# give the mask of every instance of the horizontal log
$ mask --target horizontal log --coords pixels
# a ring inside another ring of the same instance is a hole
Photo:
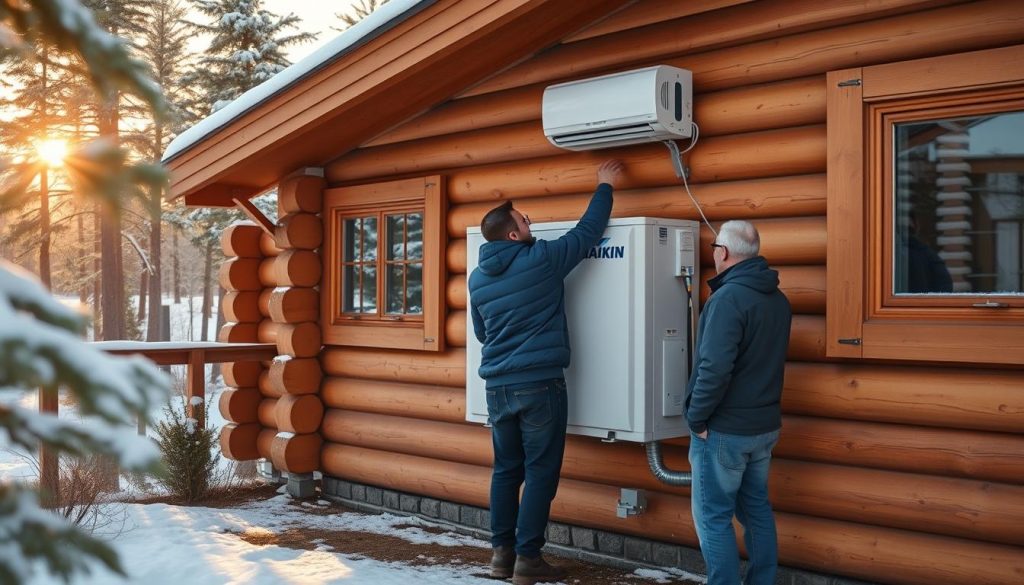
[[[281,324],[278,329],[277,344],[280,353],[295,358],[313,358],[319,355],[321,347],[321,330],[319,324],[312,322],[294,324]]]
[[[867,366],[836,364],[793,363],[786,366],[783,410],[788,413],[856,420],[1015,433],[1024,433],[1024,397],[1020,390],[1024,385],[1024,371],[1005,371],[927,367]]]
[[[236,223],[225,229],[221,237],[221,246],[224,256],[228,258],[236,257],[261,259],[263,255],[260,250],[260,240],[263,230],[254,224],[242,223]]]
[[[276,323],[269,319],[264,319],[258,323],[257,336],[259,342],[264,343],[277,343],[278,333],[281,324]]]
[[[468,124],[479,126],[482,119],[471,119],[444,129],[430,126],[440,133],[407,141],[357,149],[331,164],[326,171],[333,182],[351,182],[395,174],[428,173],[438,169],[449,169],[552,156],[563,152],[546,140],[540,121],[540,102],[536,100],[503,109],[501,118],[507,118],[507,111],[518,112],[525,111],[527,117],[521,120],[507,120],[500,126],[460,131]],[[737,134],[825,123],[825,81],[823,75],[812,78],[787,81],[782,83],[701,95],[696,99],[694,116],[701,126],[700,134],[704,138],[729,134]],[[513,95],[519,100],[535,100],[536,95],[519,92]]]
[[[277,358],[272,362],[268,371],[268,384],[280,395],[289,394],[294,395],[319,394],[323,373],[319,361],[315,359],[287,359]]]
[[[824,316],[814,315],[797,315],[793,316],[791,328],[790,341],[787,353],[787,360],[797,362],[818,362],[826,360],[825,345],[826,326]]]
[[[238,461],[246,461],[258,459],[260,455],[258,451],[257,439],[261,429],[260,425],[255,423],[245,424],[228,423],[220,431],[219,440],[221,452],[227,459]]]
[[[259,376],[257,387],[261,395],[261,396],[269,398],[279,398],[285,393],[278,391],[280,390],[271,384],[271,383],[268,369],[264,369]]]
[[[280,218],[275,229],[274,238],[277,247],[283,249],[290,249],[313,250],[319,248],[323,240],[323,226],[319,217],[314,214],[302,212],[293,212]]]
[[[276,429],[276,407],[278,400],[277,398],[264,398],[260,403],[258,409],[258,417],[260,425],[265,428]]]
[[[233,362],[222,364],[222,375],[225,385],[238,388],[247,387],[256,387],[259,376],[264,368],[259,362],[251,361],[244,362]]]
[[[810,517],[781,512],[776,514],[779,537],[779,555],[781,564],[862,579],[909,585],[928,583],[955,585],[968,582],[998,585],[1009,585],[1017,582],[1024,566],[1019,547],[1008,546]],[[337,444],[326,443],[322,453],[322,468],[330,476],[444,500],[484,507],[488,505],[490,468],[456,463],[440,465],[433,459]],[[615,504],[619,497],[619,488],[567,479],[562,481],[552,507],[551,520],[697,547],[687,496],[651,492],[646,513],[624,520],[615,517]]]
[[[449,240],[446,247],[446,267],[449,274],[456,273],[465,273],[467,260],[466,251],[466,243],[463,230],[463,238]],[[449,218],[452,212],[449,209]]]
[[[258,324],[254,323],[226,323],[218,332],[217,341],[225,343],[233,343],[258,342]]]
[[[285,395],[278,399],[276,407],[276,425],[279,430],[299,434],[315,433],[319,428],[324,414],[324,408],[319,396],[308,395]]]
[[[864,3],[848,2],[816,3],[806,0],[807,11],[788,6],[784,11],[758,3],[685,19],[681,23],[665,22],[655,26],[653,32],[645,28],[560,47],[502,73],[464,92],[462,96],[480,95],[536,83],[555,81],[570,76],[577,79],[606,72],[618,63],[656,62],[692,70],[696,91],[702,92],[803,76],[851,67],[1014,44],[1024,39],[1012,2],[981,2],[880,19],[884,12],[864,9]],[[794,34],[803,27],[795,23],[802,18],[821,16],[837,5],[862,13],[870,21]],[[730,43],[744,44],[716,50],[705,50],[706,46]],[[782,33],[789,36],[756,42],[748,41]],[[922,3],[911,0],[907,7]],[[750,35],[751,27],[760,31]]]
[[[321,395],[325,405],[331,408],[451,422],[461,422],[465,420],[465,389],[441,386],[335,377],[328,377],[324,381]]]
[[[317,285],[321,277],[322,268],[320,256],[314,252],[306,250],[286,250],[277,256],[263,260],[258,269],[258,277],[264,287],[290,287],[309,288]]]
[[[456,169],[449,172],[448,195],[450,203],[459,203],[527,197],[591,192],[595,186],[596,169],[605,158],[616,157],[625,163],[625,171],[617,186],[621,189],[652,188],[678,184],[667,150],[661,144],[649,144],[605,151],[562,154],[551,157]],[[696,194],[703,183],[788,176],[824,172],[826,152],[825,126],[819,125],[701,139],[693,150],[685,156],[691,171],[690,182]]]
[[[273,237],[269,233],[263,232],[260,239],[260,247],[261,253],[264,258],[273,257],[278,255],[283,251],[277,247]]]
[[[783,218],[801,216],[824,216],[827,207],[825,176],[820,174],[699,184],[690,188],[709,220]],[[615,190],[612,217],[634,217],[641,216],[700,220],[700,215],[681,185],[647,189]],[[592,196],[592,192],[578,194],[525,198],[515,202],[516,207],[529,215],[533,222],[576,220],[583,214]],[[489,197],[484,201],[457,205],[450,208],[448,216],[448,231],[455,237],[463,238],[468,226],[478,226],[486,212],[501,202]],[[465,272],[463,259],[463,269],[454,272]]]
[[[254,388],[227,389],[220,394],[218,405],[220,413],[225,420],[239,424],[258,423],[258,410],[262,397],[258,389]]]
[[[272,461],[272,446],[278,432],[277,429],[261,427],[257,439],[257,448],[260,458],[266,459]]]
[[[259,293],[252,291],[232,291],[224,294],[220,304],[222,312],[226,321],[231,322],[238,322],[255,323],[260,321],[262,317],[259,310]]]
[[[260,281],[260,259],[252,258],[234,258],[226,261],[219,266],[218,281],[221,287],[228,291],[259,291],[263,286]]]
[[[449,312],[445,325],[446,339],[449,346],[454,347],[465,347],[468,333],[467,328],[467,317],[465,310]]]
[[[302,212],[315,214],[320,212],[322,208],[322,193],[327,182],[321,177],[311,176],[296,176],[287,178],[279,183],[278,192],[278,206],[282,216],[292,213]]]
[[[304,434],[292,435],[288,433],[279,433],[273,440],[271,447],[271,459],[275,468],[292,473],[310,473],[320,470],[320,459],[323,441],[319,434]]]
[[[691,0],[681,3],[676,0],[647,0],[641,3],[634,3],[603,19],[563,39],[561,43],[571,43],[590,38],[603,36],[608,34],[702,13],[752,1],[753,0]]]
[[[1007,544],[1021,544],[1024,540],[1024,487],[975,481],[775,459],[772,464],[770,486],[773,505],[777,510]],[[431,458],[441,461],[487,466],[492,464],[491,434],[482,426],[448,423],[336,410],[329,410],[322,431],[325,439],[337,443]],[[629,445],[620,450],[610,449],[596,440],[571,436],[567,442],[562,476],[591,482],[634,486],[669,492],[673,491],[655,481],[647,467],[645,452],[640,445]],[[672,465],[687,471],[685,452],[675,447]]]
[[[320,303],[319,290],[312,288],[282,288],[265,289],[259,296],[259,309],[261,314],[279,323],[297,323],[320,320]]]
[[[780,440],[774,451],[775,456],[788,459],[813,461],[1006,483],[1024,485],[1024,458],[1019,457],[1024,450],[1024,436],[1016,434],[963,430],[833,419],[786,414]]]
[[[812,314],[825,315],[826,279],[826,273],[825,266],[820,266],[774,266],[779,275],[780,283],[779,287],[789,300],[794,314]],[[717,274],[713,266],[702,270],[701,280],[700,301],[702,305],[707,302],[710,292],[707,282]]]
[[[408,352],[329,346],[322,352],[321,361],[325,373],[332,376],[373,379],[382,381],[407,382],[422,384],[465,387],[465,349],[451,349],[443,353],[423,352]]]
[[[461,274],[454,274],[449,277],[446,287],[446,301],[449,308],[456,310],[466,310],[468,306],[467,296],[468,292],[466,283],[467,275],[463,273]]]

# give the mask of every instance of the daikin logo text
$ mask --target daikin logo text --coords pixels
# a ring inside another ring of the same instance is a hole
[[[587,258],[604,259],[619,259],[624,258],[624,246],[609,246],[610,238],[606,237],[601,239],[597,246],[593,247],[588,253]]]

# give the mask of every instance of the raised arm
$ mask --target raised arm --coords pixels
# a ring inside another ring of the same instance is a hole
[[[548,258],[555,272],[564,278],[586,255],[589,250],[598,243],[607,225],[612,209],[612,195],[614,186],[620,180],[625,165],[619,160],[608,160],[601,164],[597,172],[598,186],[585,212],[575,227],[558,239],[547,243]]]

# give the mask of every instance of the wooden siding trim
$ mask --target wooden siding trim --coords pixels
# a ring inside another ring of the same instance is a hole
[[[673,20],[741,4],[749,3],[754,0],[688,0],[684,3],[677,0],[646,0],[642,2],[637,2],[576,33],[565,38],[562,43],[570,43],[654,24],[669,20]]]
[[[863,74],[864,82],[863,97],[865,101],[952,92],[962,89],[976,90],[1018,84],[1024,79],[1024,44],[1009,47],[880,65],[865,68]]]

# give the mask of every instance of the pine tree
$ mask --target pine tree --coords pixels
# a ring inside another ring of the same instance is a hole
[[[171,138],[181,131],[182,125],[192,117],[176,104],[187,101],[190,89],[181,83],[181,77],[190,56],[186,47],[189,31],[184,21],[186,11],[179,0],[156,0],[148,10],[148,24],[142,38],[141,54],[151,67],[156,82],[171,103],[171,110],[167,120],[156,117],[146,130],[146,144],[141,150],[147,159],[158,162]],[[148,285],[150,298],[146,339],[151,342],[163,339],[166,332],[160,331],[163,283],[162,278],[162,234],[164,189],[154,188],[150,192],[149,207],[151,232],[149,247],[152,270]]]
[[[54,300],[36,279],[4,261],[0,265],[0,387],[19,388],[29,392],[41,387],[53,394],[58,386],[69,390],[83,415],[106,424],[81,425],[12,405],[0,405],[0,427],[14,444],[30,450],[39,442],[66,453],[81,456],[97,453],[108,454],[128,469],[146,469],[160,458],[151,442],[124,427],[166,399],[170,383],[160,371],[143,359],[114,358],[81,342],[80,336],[87,322],[81,314]],[[144,74],[144,67],[131,57],[125,45],[98,27],[90,13],[75,0],[27,0],[0,3],[0,29],[12,29],[17,35],[4,35],[3,42],[17,45],[15,59],[31,59],[37,47],[47,42],[80,57],[96,86],[105,92],[118,88],[132,92],[153,106],[162,108],[162,99]],[[0,485],[0,583],[28,582],[38,562],[67,581],[76,573],[88,572],[97,561],[115,571],[123,573],[115,552],[108,545],[84,534],[38,506],[36,494],[6,483]],[[101,143],[88,145],[71,157],[75,188],[82,194],[100,198],[115,209],[123,193],[136,183],[161,181],[164,175],[152,166],[129,163],[125,150]],[[0,159],[0,200],[23,199],[33,173],[31,165]]]
[[[368,16],[378,8],[386,4],[389,0],[359,0],[358,4],[351,5],[351,13],[345,12],[336,13],[335,16],[343,22],[343,25],[339,27],[331,27],[339,31],[343,31],[353,26]]]
[[[271,78],[290,64],[283,52],[284,48],[314,40],[317,35],[306,32],[291,34],[285,32],[298,27],[299,18],[292,14],[279,16],[261,8],[261,0],[194,0],[195,7],[209,19],[209,24],[191,23],[201,32],[212,35],[211,43],[193,70],[186,75],[185,83],[199,88],[199,97],[188,105],[203,116],[222,108],[248,90]]]

